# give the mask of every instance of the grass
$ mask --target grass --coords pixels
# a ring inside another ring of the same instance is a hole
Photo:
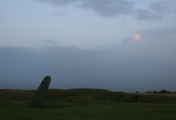
[[[172,120],[176,119],[176,94],[142,94],[143,98],[143,103],[135,103],[132,101],[130,96],[132,93],[117,92],[113,92],[105,90],[95,89],[80,89],[58,90],[54,89],[48,91],[47,96],[45,102],[46,103],[45,108],[33,108],[29,105],[35,92],[34,90],[0,90],[0,120],[130,120]],[[21,104],[13,104],[16,102],[24,102]]]

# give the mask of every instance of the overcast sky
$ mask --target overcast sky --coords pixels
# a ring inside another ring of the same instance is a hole
[[[172,91],[176,91],[176,40],[176,0],[0,0],[0,54],[1,58],[0,67],[0,72],[1,76],[0,83],[2,88],[12,87],[14,83],[18,84],[18,88],[23,88],[28,83],[28,88],[32,88],[33,84],[37,86],[46,75],[50,75],[52,79],[50,87],[63,89],[83,87],[100,88],[119,91],[136,91],[159,90],[165,89]]]

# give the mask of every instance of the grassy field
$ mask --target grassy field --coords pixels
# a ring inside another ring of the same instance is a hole
[[[131,98],[131,94],[135,93],[113,92],[105,90],[95,89],[76,89],[62,90],[50,89],[47,94],[45,102],[46,103],[45,108],[33,108],[30,106],[30,102],[32,99],[35,92],[34,90],[0,90],[0,120],[176,120],[176,94],[156,94],[146,93],[140,94],[144,97],[141,103],[135,103]]]

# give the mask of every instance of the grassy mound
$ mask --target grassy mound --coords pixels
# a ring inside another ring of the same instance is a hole
[[[59,120],[118,120],[130,120],[128,119],[137,120],[167,120],[165,119],[172,120],[176,120],[176,94],[165,94],[143,93],[138,93],[143,96],[143,102],[136,104],[131,98],[131,94],[136,94],[134,93],[114,92],[106,90],[98,89],[73,89],[65,90],[53,89],[49,89],[45,101],[45,108],[41,109],[42,108],[33,108],[29,105],[35,93],[35,90],[0,90],[0,120]]]
[[[106,103],[108,104],[116,102],[127,103],[131,103],[135,102],[131,99],[131,95],[136,93],[115,92],[110,91],[101,89],[70,89],[66,90],[54,89],[49,89],[45,100],[48,102],[54,101],[57,102],[71,102],[83,104],[91,104]],[[5,90],[0,90],[0,102],[15,101],[25,101],[23,102],[31,101],[35,93],[35,90],[17,90],[3,89]],[[176,94],[163,94],[143,93],[138,93],[143,96],[142,102],[145,103],[176,103]]]

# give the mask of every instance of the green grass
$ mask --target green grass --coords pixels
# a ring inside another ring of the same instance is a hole
[[[130,96],[132,93],[117,92],[113,92],[105,90],[93,89],[81,89],[59,90],[49,90],[46,97],[45,104],[46,102],[45,108],[33,108],[29,105],[35,92],[34,90],[0,90],[0,120],[176,120],[176,94],[142,94],[143,98],[143,103],[133,103]],[[21,104],[14,104],[14,102],[24,102]],[[111,101],[110,103],[106,101]]]

